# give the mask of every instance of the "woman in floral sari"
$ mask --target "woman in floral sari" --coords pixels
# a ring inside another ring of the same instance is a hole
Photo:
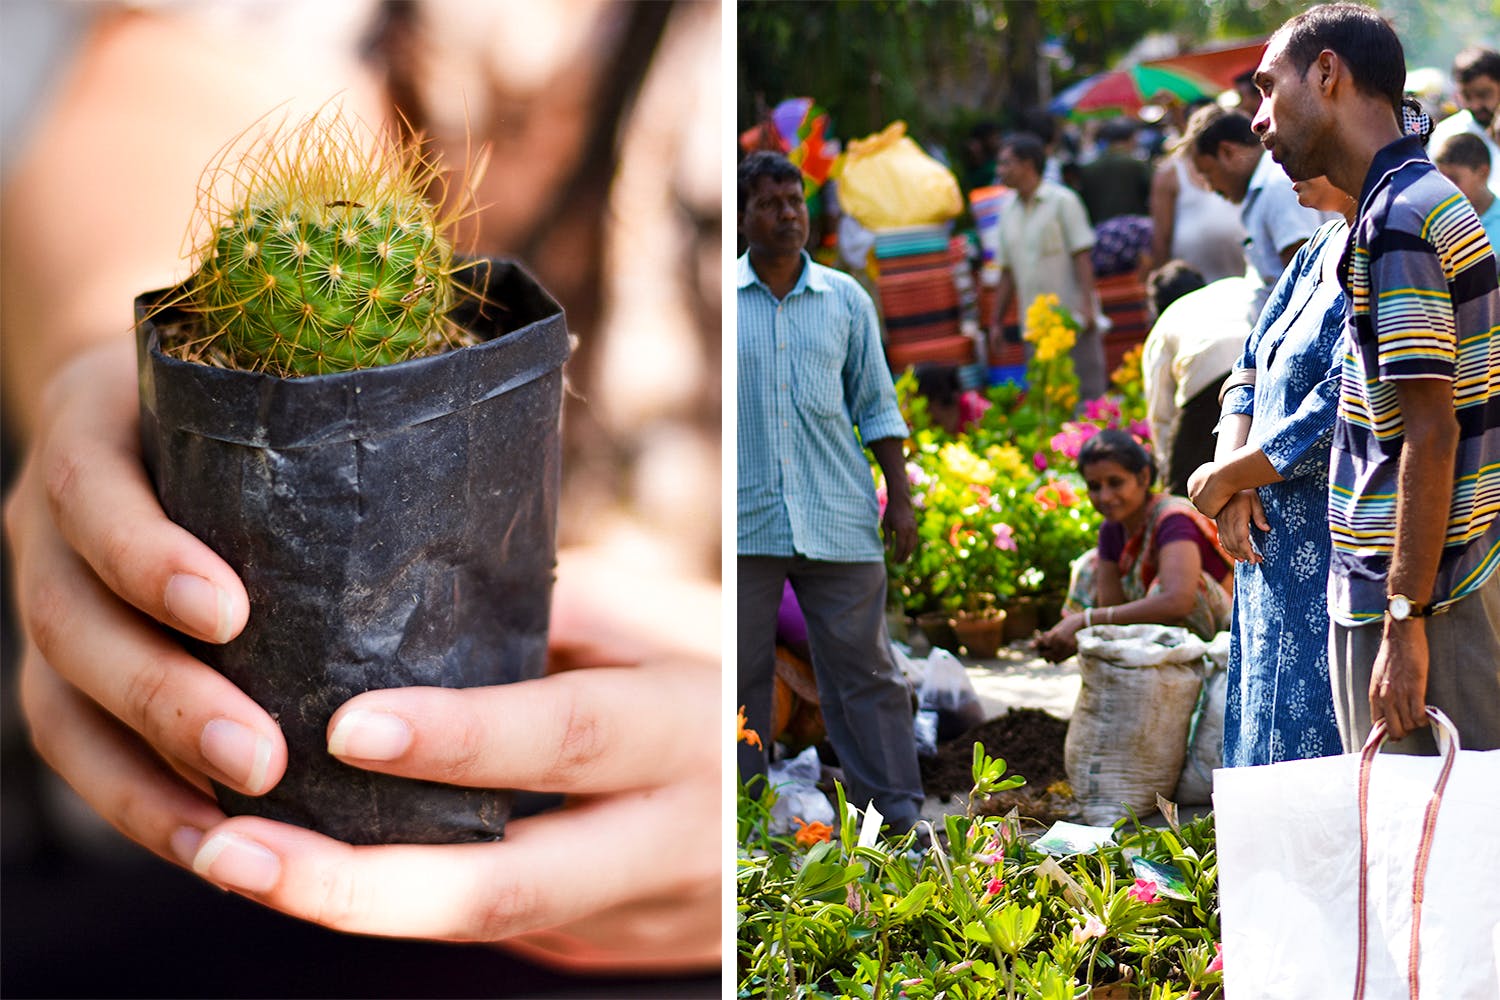
[[[1128,432],[1104,429],[1087,440],[1079,452],[1078,463],[1092,503],[1105,519],[1100,529],[1098,546],[1079,559],[1062,621],[1035,641],[1043,656],[1056,662],[1076,652],[1076,631],[1097,624],[1157,623],[1184,627],[1207,640],[1230,626],[1233,563],[1219,545],[1215,526],[1184,498],[1153,491],[1157,470],[1153,457]]]

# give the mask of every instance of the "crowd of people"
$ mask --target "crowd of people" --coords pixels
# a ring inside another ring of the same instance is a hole
[[[1154,168],[1132,144],[1133,122],[1111,124],[1092,166],[1059,170],[1050,135],[977,129],[969,153],[994,158],[993,174],[972,162],[965,177],[977,184],[997,179],[1014,194],[998,216],[996,307],[984,318],[990,350],[1001,347],[1006,308],[1055,293],[1081,327],[1072,352],[1084,400],[1104,393],[1097,250],[1111,224],[1132,216],[1148,223],[1133,265],[1149,278],[1155,317],[1143,361],[1154,453],[1125,431],[1098,431],[1078,454],[1078,470],[1103,521],[1096,547],[1080,557],[1062,620],[1033,641],[1039,653],[1055,661],[1075,653],[1077,632],[1096,624],[1179,624],[1204,637],[1231,634],[1224,760],[1231,767],[1350,752],[1382,721],[1400,752],[1434,753],[1422,706],[1435,704],[1456,720],[1466,747],[1500,748],[1500,407],[1492,338],[1500,320],[1494,224],[1500,208],[1493,191],[1500,52],[1470,47],[1452,65],[1461,111],[1438,123],[1405,90],[1405,61],[1396,31],[1370,7],[1340,2],[1313,7],[1276,30],[1233,104],[1187,108]],[[888,545],[898,561],[909,548],[904,475],[889,460],[902,437],[875,351],[869,301],[839,292],[785,231],[775,255],[749,213],[771,189],[765,153],[740,166],[740,227],[749,249],[740,260],[739,698],[753,721],[768,717],[770,598],[789,577],[805,607],[844,617],[847,607],[802,582],[833,571],[869,577],[860,607],[883,596],[876,508],[867,477],[850,487],[840,470],[871,445],[896,502],[884,511]],[[910,759],[886,717],[844,715],[829,736],[840,759],[886,760],[888,784],[862,777],[880,811],[910,816]],[[856,644],[812,633],[811,653],[820,686],[901,698],[879,625],[869,613]],[[852,516],[862,548],[839,553],[823,535]],[[760,606],[746,605],[746,574],[775,559]],[[951,410],[952,381],[926,370],[921,381]],[[764,772],[764,749],[741,748],[742,772]],[[824,435],[838,440],[839,462],[818,460]],[[786,217],[800,211],[787,174]]]

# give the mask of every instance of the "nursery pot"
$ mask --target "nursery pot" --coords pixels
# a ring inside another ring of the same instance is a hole
[[[1015,597],[1007,604],[1002,641],[1030,640],[1040,625],[1040,607],[1038,598],[1029,596]]]
[[[1003,608],[971,615],[960,612],[952,621],[952,628],[959,642],[971,658],[990,659],[995,658],[1003,641],[1007,613]]]
[[[469,789],[384,775],[347,766],[326,753],[326,729],[334,709],[366,690],[414,685],[464,687],[507,683],[540,676],[545,667],[560,474],[561,367],[570,350],[562,309],[513,261],[472,261],[458,278],[484,295],[461,303],[455,316],[481,343],[384,367],[291,379],[176,360],[161,352],[162,332],[192,319],[171,309],[150,314],[165,291],[136,300],[142,437],[145,458],[166,514],[220,554],[239,574],[250,596],[249,624],[234,641],[221,646],[185,639],[188,650],[232,680],[279,721],[288,745],[288,771],[271,793],[255,798],[217,787],[225,811],[260,815],[313,829],[349,843],[441,843],[500,839],[512,805],[509,791]]]
[[[952,621],[947,612],[937,611],[920,614],[916,618],[916,623],[931,647],[956,651],[959,644],[952,626]]]

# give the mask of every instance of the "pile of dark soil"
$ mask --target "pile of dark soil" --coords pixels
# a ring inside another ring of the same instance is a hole
[[[939,744],[937,755],[921,760],[925,793],[949,801],[956,798],[961,804],[972,786],[973,745],[980,742],[989,756],[1005,759],[1008,774],[1018,774],[1028,781],[1022,787],[994,795],[977,810],[982,814],[999,815],[1016,808],[1020,814],[1045,824],[1073,817],[1075,808],[1066,780],[1064,749],[1068,722],[1037,708],[1011,708],[1006,714],[976,726],[959,737]]]

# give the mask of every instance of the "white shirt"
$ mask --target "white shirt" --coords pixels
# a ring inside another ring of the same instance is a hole
[[[1300,204],[1289,177],[1268,151],[1264,151],[1252,175],[1241,208],[1241,218],[1247,233],[1246,259],[1251,270],[1261,278],[1262,284],[1258,290],[1248,320],[1253,324],[1269,295],[1270,290],[1284,269],[1282,250],[1308,240],[1319,226],[1333,218],[1333,214],[1324,214]]]
[[[1461,110],[1436,124],[1429,139],[1427,149],[1435,153],[1442,142],[1452,135],[1461,134],[1466,132],[1478,136],[1485,144],[1490,154],[1491,172],[1489,184],[1490,190],[1500,196],[1500,148],[1473,117],[1469,110]]]
[[[1243,351],[1250,331],[1249,307],[1257,292],[1257,281],[1246,276],[1228,276],[1180,297],[1165,309],[1150,330],[1144,346],[1141,363],[1148,420],[1156,454],[1170,456],[1177,417],[1188,402],[1222,376],[1228,374]]]

